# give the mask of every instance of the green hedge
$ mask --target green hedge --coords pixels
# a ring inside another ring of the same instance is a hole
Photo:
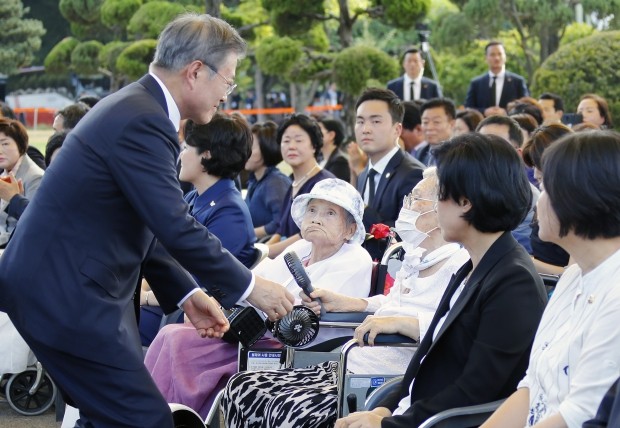
[[[535,73],[532,88],[533,95],[537,96],[543,92],[551,92],[560,95],[564,100],[566,112],[574,112],[581,96],[587,93],[595,93],[604,97],[608,101],[614,118],[620,118],[620,54],[620,31],[599,32],[591,36],[566,44],[548,58]]]

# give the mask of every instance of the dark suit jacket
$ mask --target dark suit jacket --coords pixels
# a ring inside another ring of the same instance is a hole
[[[441,301],[429,328],[407,370],[399,392],[386,399],[381,405],[394,410],[401,398],[407,396],[411,382],[415,378],[411,399],[412,405],[404,414],[383,419],[381,427],[415,427],[433,415],[450,408],[484,403],[507,397],[515,390],[527,367],[531,345],[546,302],[546,295],[542,282],[525,250],[506,232],[490,247],[471,276],[465,288],[450,311],[435,340],[431,340],[437,324],[448,310],[451,297],[473,267],[470,260],[453,277]]]
[[[485,73],[471,80],[464,105],[468,108],[473,108],[478,110],[483,113],[485,109],[492,105],[491,100],[490,78],[488,72]],[[529,96],[529,91],[527,87],[525,79],[521,76],[512,72],[506,71],[499,107],[506,108],[507,104],[511,101],[525,96]]]
[[[404,196],[408,194],[422,178],[424,166],[418,161],[400,149],[388,163],[379,181],[372,206],[365,206],[363,221],[367,233],[373,224],[383,223],[389,226],[394,226],[403,202]],[[373,259],[381,259],[386,246],[384,242],[369,240],[364,245]],[[358,176],[357,187],[358,191],[363,195],[368,173],[368,167]]]
[[[605,394],[597,411],[595,418],[594,418],[583,423],[583,428],[595,428],[620,427],[620,380],[618,378]]]
[[[134,363],[136,369],[142,365],[140,342],[131,302],[142,263],[152,275],[151,285],[164,310],[171,311],[196,285],[181,264],[226,307],[232,306],[248,287],[252,273],[220,246],[219,241],[189,215],[187,204],[183,201],[176,173],[176,165],[179,149],[175,128],[169,120],[163,91],[149,75],[104,99],[69,133],[60,153],[46,173],[38,193],[21,217],[14,235],[0,261],[0,310],[7,311],[20,332],[39,341],[42,345],[107,365],[125,368]],[[132,349],[132,361],[129,365],[126,353],[116,353],[117,349]]]
[[[324,164],[324,169],[330,172],[336,176],[336,177],[345,181],[348,183],[350,180],[350,169],[346,155],[338,148],[332,152],[325,165]]]
[[[426,100],[433,98],[442,97],[442,93],[440,88],[438,84],[434,80],[427,78],[423,76],[421,82],[420,98]],[[389,81],[387,85],[387,89],[391,90],[402,100],[404,100],[404,96],[403,92],[404,88],[404,76],[399,77],[399,78]]]

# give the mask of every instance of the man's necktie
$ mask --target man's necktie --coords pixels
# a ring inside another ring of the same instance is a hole
[[[490,105],[492,106],[496,106],[497,105],[496,94],[496,82],[497,76],[495,75],[493,75],[492,80],[493,78],[492,83],[490,89],[490,94],[491,92],[490,98],[491,96],[491,101]]]
[[[411,81],[410,84],[410,101],[414,101],[415,99],[415,92],[414,88],[415,82]]]
[[[368,206],[372,206],[373,204],[374,199],[375,195],[375,177],[378,172],[374,169],[370,169],[368,173],[368,191],[369,189],[368,198]]]

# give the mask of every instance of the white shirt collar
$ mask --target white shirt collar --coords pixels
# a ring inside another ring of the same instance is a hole
[[[496,74],[492,73],[489,69],[488,74],[490,79],[494,78],[493,77],[493,76],[497,76],[498,79],[503,79],[505,75],[505,67],[498,73]]]
[[[411,82],[413,82],[417,84],[421,82],[422,73],[415,79],[411,79],[405,72],[404,77],[404,82],[406,86],[409,86]]]
[[[377,171],[380,177],[382,176],[384,171],[392,157],[397,153],[400,148],[396,146],[375,164],[374,164],[369,159],[369,169],[371,168]]]
[[[181,117],[180,112],[171,94],[165,85],[156,75],[149,71],[149,75],[152,76],[161,88],[164,94],[167,106],[168,116],[174,127],[177,132],[179,131]]]

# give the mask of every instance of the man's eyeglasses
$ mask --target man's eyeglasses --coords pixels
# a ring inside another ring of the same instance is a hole
[[[238,85],[230,81],[220,73],[219,72],[216,68],[211,65],[207,63],[203,62],[203,64],[210,68],[213,71],[224,80],[224,81],[228,86],[226,93],[226,96],[228,96],[234,91],[237,86]]]

